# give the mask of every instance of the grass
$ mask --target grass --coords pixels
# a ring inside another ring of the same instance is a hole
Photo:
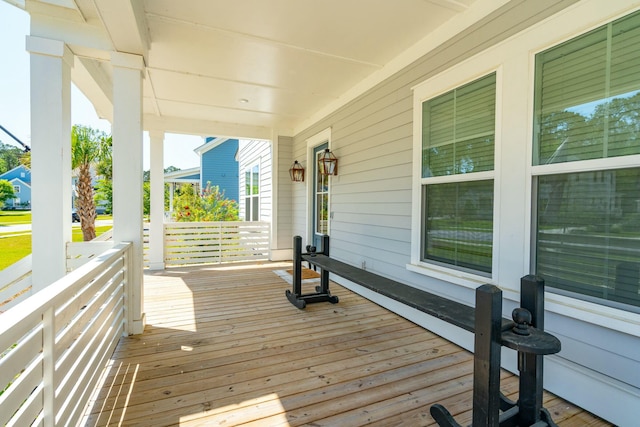
[[[0,252],[2,255],[0,258],[0,270],[1,270],[18,261],[31,253],[31,233],[26,233],[18,235],[11,233],[11,237],[4,237],[2,236],[10,233],[2,233],[0,236]]]
[[[0,252],[2,255],[0,258],[0,270],[1,270],[13,264],[31,253],[31,232],[22,232],[18,233],[0,233]],[[72,232],[72,242],[82,242],[82,232],[80,227],[73,227]],[[109,225],[107,226],[100,226],[96,227],[96,234],[99,235],[107,231],[113,227]]]
[[[31,211],[0,211],[0,227],[7,225],[31,224]]]

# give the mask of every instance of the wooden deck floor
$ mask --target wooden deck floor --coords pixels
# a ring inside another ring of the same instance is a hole
[[[318,303],[298,311],[283,295],[290,286],[273,271],[290,268],[289,264],[265,264],[248,266],[204,266],[145,273],[145,307],[148,325],[143,335],[120,339],[104,382],[88,415],[86,425],[161,426],[299,426],[420,426],[435,425],[428,411],[433,403],[444,404],[463,426],[471,422],[472,355],[443,339],[333,283],[331,292],[340,297],[340,304]],[[548,393],[544,403],[559,426],[605,426],[609,424]],[[518,379],[504,372],[502,391],[513,399]]]

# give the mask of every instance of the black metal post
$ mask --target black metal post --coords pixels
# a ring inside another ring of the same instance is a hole
[[[301,283],[302,279],[302,240],[301,236],[294,236],[293,241],[293,273],[292,277],[293,285],[293,293],[297,296],[301,295],[302,291],[301,289],[302,285]]]
[[[500,394],[501,327],[502,323],[502,291],[494,285],[482,285],[476,289],[475,330],[474,353],[473,411],[472,426],[477,427],[499,426]]]
[[[533,425],[541,420],[541,415],[545,415],[543,407],[543,356],[524,352],[518,352],[519,386],[519,420],[524,425]],[[544,332],[544,280],[534,275],[528,275],[521,278],[521,307],[531,312],[531,326]],[[546,422],[552,422],[549,416]]]
[[[319,292],[324,294],[328,293],[329,289],[329,272],[325,269],[321,269],[320,286]],[[322,254],[329,257],[329,248],[330,250],[329,235],[323,235],[322,240]]]

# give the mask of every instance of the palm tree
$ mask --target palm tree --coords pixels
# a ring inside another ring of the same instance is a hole
[[[71,132],[72,142],[72,166],[78,173],[76,208],[80,218],[84,241],[90,241],[96,237],[95,227],[96,211],[94,199],[91,171],[91,167],[97,163],[103,161],[111,157],[111,150],[110,137],[89,127],[74,125]]]

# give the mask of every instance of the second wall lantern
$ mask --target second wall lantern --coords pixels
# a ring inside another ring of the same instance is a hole
[[[327,147],[318,159],[318,170],[320,174],[325,175],[337,175],[338,171],[338,160],[332,152],[331,152]]]

